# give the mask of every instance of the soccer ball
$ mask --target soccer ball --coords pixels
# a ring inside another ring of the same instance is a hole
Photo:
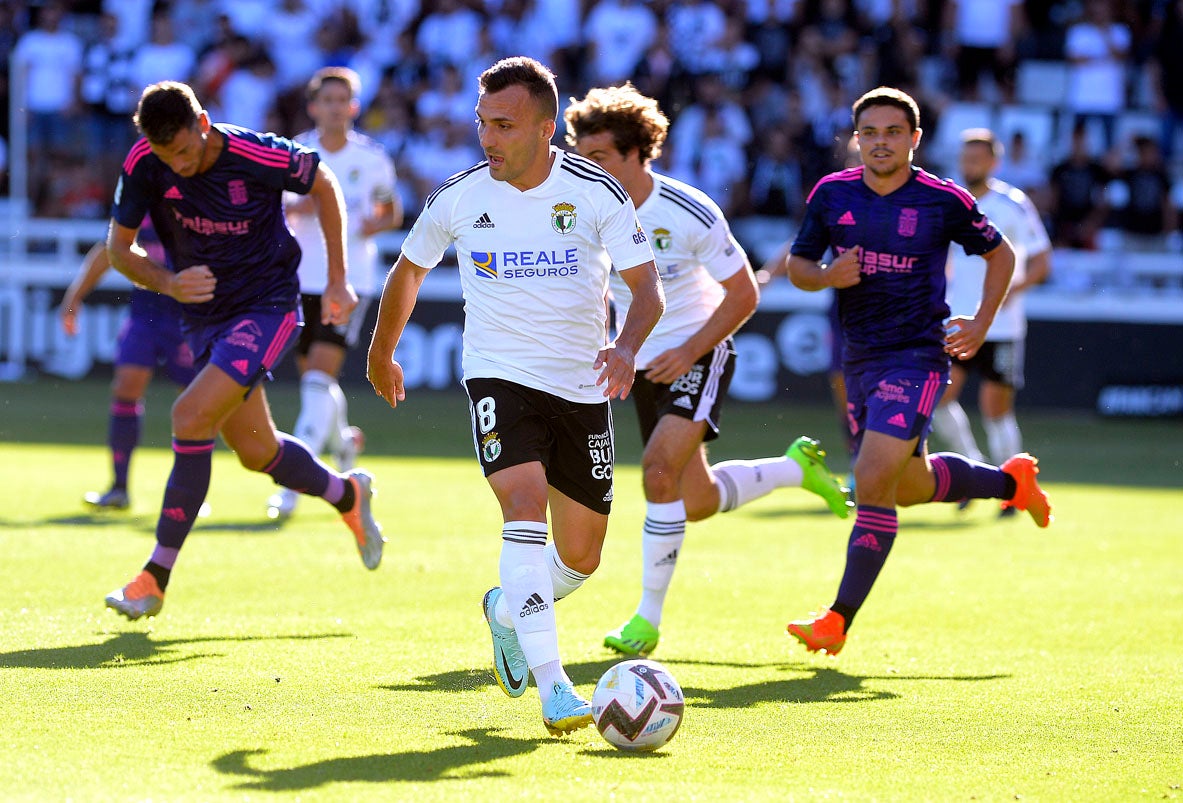
[[[598,682],[592,698],[592,714],[598,730],[609,743],[621,750],[645,752],[657,750],[672,739],[682,723],[684,711],[683,693],[677,682],[664,666],[652,660],[629,660],[617,664],[608,669]]]

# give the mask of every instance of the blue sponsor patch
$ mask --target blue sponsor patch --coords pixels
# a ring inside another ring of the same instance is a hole
[[[475,273],[478,277],[496,279],[498,275],[496,254],[488,252],[472,252],[471,256],[475,271]]]

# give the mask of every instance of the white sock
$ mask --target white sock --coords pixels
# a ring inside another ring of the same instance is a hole
[[[502,591],[511,625],[517,632],[519,642],[528,665],[532,671],[549,663],[559,661],[558,643],[551,578],[546,565],[545,548],[547,536],[547,526],[545,522],[523,521],[513,521],[504,523],[499,568]]]
[[[559,660],[554,660],[531,670],[540,696],[541,701],[544,705],[553,694],[554,683],[561,683],[565,685],[573,685]]]
[[[568,596],[576,590],[585,582],[589,575],[578,572],[566,566],[558,554],[554,543],[550,542],[545,546],[546,565],[551,577],[553,595],[556,602]]]
[[[801,486],[804,471],[797,462],[785,456],[772,458],[727,461],[710,466],[716,480],[720,497],[719,512],[727,512],[766,495],[776,488]]]
[[[976,443],[969,420],[962,406],[956,400],[937,406],[932,419],[933,431],[950,446],[953,451],[983,463],[985,459]]]
[[[349,425],[347,416],[348,406],[346,398],[338,382],[334,381],[329,389],[334,402],[336,415],[335,424],[331,429],[328,442],[325,447],[330,451],[335,452],[340,451],[344,442],[344,438],[348,437],[348,431]]]
[[[1012,456],[1021,452],[1021,433],[1014,413],[1010,412],[996,419],[985,418],[983,422],[986,431],[990,453],[995,465],[1000,465]]]
[[[685,536],[686,516],[684,500],[677,500],[669,503],[648,503],[642,538],[643,558],[642,595],[636,612],[656,628],[660,625],[665,597],[671,581]]]
[[[309,370],[304,373],[300,381],[301,397],[301,409],[294,428],[294,435],[308,446],[313,455],[319,455],[325,451],[331,437],[335,435],[337,416],[337,405],[333,397],[332,389],[337,383],[329,375],[317,370]]]

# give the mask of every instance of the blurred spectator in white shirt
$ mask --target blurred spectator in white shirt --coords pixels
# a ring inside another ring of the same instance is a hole
[[[59,2],[49,2],[41,8],[36,27],[21,36],[12,55],[12,66],[14,77],[24,73],[24,105],[28,112],[28,149],[31,163],[41,163],[48,153],[64,153],[77,143],[78,135],[70,121],[79,111],[78,93],[84,52],[83,41],[73,33],[62,28],[66,8]],[[45,164],[30,164],[32,173],[44,168]]]
[[[658,28],[658,19],[651,9],[637,0],[599,0],[588,14],[584,29],[587,51],[585,83],[595,86],[618,85],[630,77],[645,52],[655,40]]]
[[[696,101],[683,109],[671,126],[669,138],[671,164],[675,171],[683,175],[696,175],[699,171],[697,165],[702,162],[708,120],[716,122],[721,131],[721,135],[732,141],[741,153],[752,139],[752,129],[745,111],[729,94],[718,76],[706,73],[695,81]],[[688,179],[689,183],[697,186],[722,205],[721,199],[717,198],[699,181]]]
[[[273,13],[262,39],[276,68],[276,82],[282,91],[305,86],[310,76],[324,65],[324,56],[316,45],[316,33],[321,23],[320,15],[304,0],[282,0],[281,4]]]
[[[480,15],[471,9],[463,6],[456,0],[436,0],[432,4],[433,10],[423,18],[416,34],[415,42],[426,58],[429,66],[434,69],[445,64],[465,66],[478,45],[479,35],[484,23]]]
[[[675,54],[687,71],[693,74],[699,74],[709,69],[702,62],[705,55],[723,36],[726,25],[726,17],[720,7],[709,0],[673,0],[666,13],[665,17]]]
[[[1098,119],[1103,125],[1105,149],[1113,148],[1116,116],[1126,105],[1125,66],[1131,45],[1131,35],[1128,27],[1114,21],[1108,0],[1087,0],[1083,19],[1068,29],[1064,51],[1070,66],[1067,107],[1076,114],[1076,120]]]
[[[196,58],[191,48],[175,39],[171,19],[166,11],[161,11],[153,16],[151,41],[137,48],[132,65],[133,82],[141,88],[162,81],[169,80],[189,83],[196,66]]]
[[[1015,57],[1014,44],[1022,29],[1022,0],[950,0],[945,8],[945,55],[955,63],[959,96],[967,100],[981,99],[981,78],[984,73],[990,75],[1003,100],[1012,96]]]
[[[755,46],[744,39],[744,29],[741,21],[737,17],[726,21],[723,34],[701,55],[700,66],[703,71],[718,74],[730,91],[737,93],[742,92],[749,84],[752,74],[760,64],[760,56]]]

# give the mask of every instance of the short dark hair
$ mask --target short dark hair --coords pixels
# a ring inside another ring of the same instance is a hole
[[[141,96],[134,118],[135,124],[151,144],[169,145],[180,130],[196,127],[203,110],[192,89],[186,84],[174,81],[163,81],[146,87]]]
[[[306,94],[308,100],[314,100],[326,82],[338,82],[346,86],[350,93],[351,98],[357,98],[361,89],[360,78],[357,72],[349,68],[338,66],[329,66],[316,71],[307,85]]]
[[[574,146],[578,138],[605,132],[611,132],[616,149],[623,154],[636,147],[644,164],[660,156],[669,126],[669,120],[660,110],[657,101],[640,93],[629,81],[621,86],[590,89],[582,101],[573,99],[563,114],[568,127],[567,142]]]
[[[558,111],[558,94],[555,76],[551,70],[540,62],[529,57],[517,56],[500,60],[482,73],[478,79],[481,92],[487,94],[495,93],[516,85],[523,86],[551,121],[556,119]]]
[[[1002,156],[1003,149],[1001,144],[992,130],[982,127],[965,129],[961,133],[961,141],[963,145],[976,144],[986,146],[990,151],[993,156],[998,157]]]
[[[852,106],[852,123],[857,130],[859,117],[866,108],[881,106],[888,106],[898,108],[904,112],[913,132],[920,128],[920,119],[919,108],[915,100],[909,95],[901,90],[891,87],[881,86],[862,95]]]

